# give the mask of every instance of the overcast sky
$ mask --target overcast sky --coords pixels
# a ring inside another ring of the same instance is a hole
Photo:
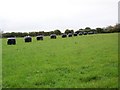
[[[100,27],[105,27],[111,25],[115,25],[118,21],[118,1],[120,0],[0,0],[0,29],[4,31],[5,32],[20,32],[39,31],[51,31],[57,29],[61,30],[63,33],[65,30],[66,29],[74,29],[75,31],[81,28],[89,27],[93,28]]]

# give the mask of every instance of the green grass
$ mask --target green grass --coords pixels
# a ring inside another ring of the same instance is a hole
[[[17,44],[15,45],[7,45],[6,43],[7,39],[3,39],[2,48],[2,67],[3,71],[2,82],[4,88],[117,88],[118,86],[118,35],[119,34],[116,33],[112,34],[100,34],[92,35],[80,36],[69,38],[64,38],[59,37],[55,40],[51,40],[49,37],[45,37],[43,41],[36,41],[35,37],[33,37],[33,42],[29,43],[24,43],[24,42],[23,38],[17,38]]]
[[[2,39],[0,37],[0,90],[2,89]]]

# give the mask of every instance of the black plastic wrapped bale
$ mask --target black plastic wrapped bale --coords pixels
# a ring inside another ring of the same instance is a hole
[[[80,32],[79,35],[83,35],[83,32]]]
[[[68,37],[72,37],[72,33],[70,33],[69,32]]]
[[[67,34],[62,34],[62,38],[66,38],[67,36]]]
[[[7,43],[9,45],[16,45],[16,38],[8,38]]]
[[[77,33],[74,33],[74,36],[77,36]]]
[[[87,33],[89,34],[94,34],[94,31],[90,31],[90,32]]]
[[[39,40],[43,40],[43,35],[38,35],[40,36],[36,36],[36,39]]]
[[[87,35],[87,32],[84,32],[84,35]]]
[[[56,34],[51,34],[50,37],[52,39],[56,39],[57,38]]]
[[[32,37],[31,36],[28,36],[24,37],[25,42],[32,42]]]

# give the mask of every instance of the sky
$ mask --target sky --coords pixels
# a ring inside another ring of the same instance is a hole
[[[0,0],[0,30],[4,31],[5,32],[22,32],[41,31],[52,31],[58,29],[63,32],[67,29],[72,29],[75,31],[82,28],[89,27],[93,28],[102,27],[100,28],[106,27],[110,25],[116,25],[114,24],[118,23],[118,1],[120,0]]]
[[[120,0],[118,3],[118,22],[120,25]]]

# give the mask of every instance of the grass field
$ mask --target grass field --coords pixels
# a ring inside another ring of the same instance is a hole
[[[2,39],[0,37],[0,90],[2,89]]]
[[[4,88],[117,88],[118,86],[118,36],[117,32],[112,34],[98,34],[92,35],[80,36],[69,38],[64,38],[59,37],[56,39],[52,40],[48,37],[45,37],[43,41],[36,41],[35,37],[33,37],[33,42],[29,43],[24,43],[24,42],[23,38],[17,38],[17,44],[15,45],[7,45],[6,43],[7,39],[3,39],[2,42],[2,76],[3,83],[2,84]]]

